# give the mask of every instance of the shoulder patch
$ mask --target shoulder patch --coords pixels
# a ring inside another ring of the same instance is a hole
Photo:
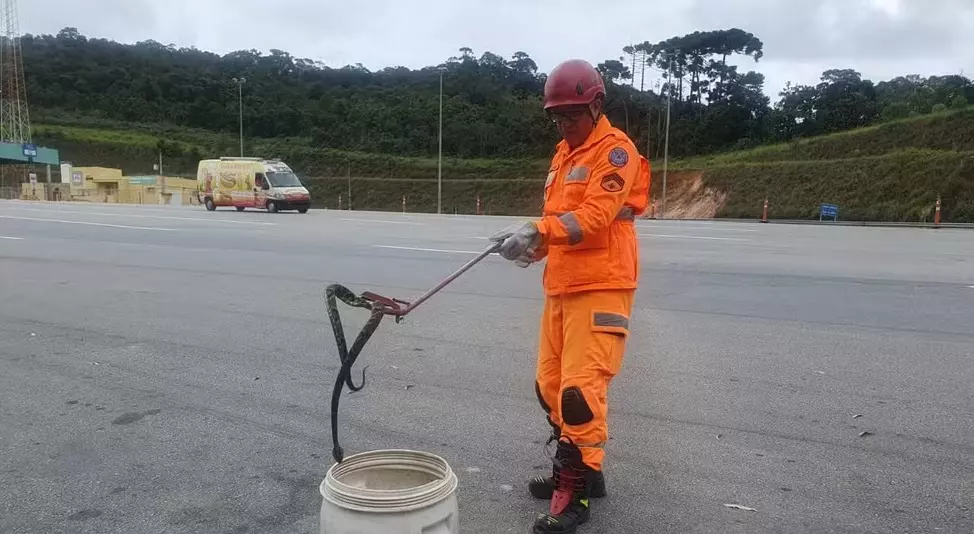
[[[616,147],[611,150],[608,157],[610,164],[616,167],[623,167],[627,164],[629,160],[629,156],[627,152],[624,148],[620,147]]]
[[[601,181],[601,187],[605,190],[613,193],[621,191],[623,188],[625,183],[622,177],[615,173],[605,176]]]

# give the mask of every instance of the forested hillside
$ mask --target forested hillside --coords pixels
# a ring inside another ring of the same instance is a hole
[[[457,56],[419,70],[392,67],[373,73],[360,66],[328,66],[275,49],[266,55],[253,50],[222,55],[148,41],[130,45],[84,36],[71,27],[56,35],[24,36],[22,42],[28,93],[35,119],[49,124],[98,125],[98,119],[187,127],[235,135],[238,127],[238,78],[243,78],[244,129],[246,138],[291,138],[287,143],[308,147],[407,156],[435,157],[437,147],[439,78],[442,71],[445,96],[444,155],[457,158],[539,158],[549,154],[556,135],[540,110],[540,97],[545,77],[526,51],[507,58],[462,47]],[[608,108],[612,122],[626,129],[655,160],[661,156],[667,92],[673,98],[670,155],[681,158],[840,131],[888,120],[961,107],[974,100],[974,87],[967,78],[955,75],[926,78],[908,75],[876,84],[841,66],[824,73],[816,86],[790,86],[774,99],[764,93],[764,76],[750,69],[765,56],[761,38],[739,29],[695,33],[621,48],[619,57],[606,59],[598,65],[610,84]]]
[[[63,159],[79,164],[119,167],[129,174],[148,173],[162,153],[166,174],[194,175],[199,158],[238,154],[238,86],[235,79],[247,79],[242,86],[246,154],[284,158],[311,188],[317,207],[347,207],[350,189],[355,209],[399,210],[404,196],[410,211],[436,210],[439,83],[442,72],[444,89],[443,209],[474,214],[480,199],[483,212],[494,214],[537,214],[539,193],[556,134],[541,110],[540,100],[545,76],[525,51],[508,59],[464,48],[440,64],[417,70],[390,68],[371,73],[359,65],[335,68],[280,52],[241,51],[224,56],[147,41],[132,46],[86,37],[70,28],[54,36],[24,36],[23,49],[36,142],[60,148]],[[815,218],[820,202],[839,202],[843,218],[907,221],[929,220],[937,197],[943,197],[943,215],[950,221],[974,221],[974,113],[974,85],[964,77],[953,75],[925,78],[910,75],[875,83],[842,68],[826,71],[816,86],[789,86],[773,99],[764,93],[763,76],[750,70],[766,56],[760,38],[738,29],[698,33],[621,49],[622,55],[598,63],[609,85],[608,110],[612,122],[627,131],[654,162],[653,198],[660,201],[664,122],[667,97],[672,101],[668,217],[759,217],[764,198],[769,198],[772,218]]]

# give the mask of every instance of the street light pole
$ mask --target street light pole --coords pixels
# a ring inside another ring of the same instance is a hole
[[[442,153],[443,131],[443,71],[440,69],[439,100],[439,124],[438,157],[438,204],[437,213],[442,215]]]
[[[243,140],[243,127],[242,104],[242,85],[246,82],[246,78],[240,77],[242,78],[233,78],[233,80],[238,86],[239,115],[239,131],[240,153],[240,157],[244,157]]]
[[[670,125],[671,111],[672,85],[672,58],[670,62],[670,67],[668,75],[667,90],[668,94],[667,99],[666,133],[665,135],[664,162],[661,211],[660,211],[659,219],[665,219],[666,197],[667,173],[668,161],[668,152]]]

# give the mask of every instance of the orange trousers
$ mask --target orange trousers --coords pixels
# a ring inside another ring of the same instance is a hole
[[[585,464],[592,469],[601,470],[604,457],[604,446],[608,440],[607,413],[607,392],[610,382],[620,371],[629,331],[629,321],[635,290],[597,290],[547,297],[542,315],[536,381],[536,393],[553,426],[559,428],[563,438],[568,437],[581,450]]]

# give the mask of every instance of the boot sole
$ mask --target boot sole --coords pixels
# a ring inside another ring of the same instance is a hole
[[[570,530],[560,531],[556,533],[551,532],[537,526],[536,525],[532,526],[531,534],[575,534],[580,526],[588,522],[590,518],[590,512],[579,518],[579,520]]]
[[[544,500],[550,500],[553,495],[553,490],[549,491],[546,493],[542,493],[529,490],[531,494],[535,499]],[[607,493],[599,492],[593,492],[590,496],[590,498],[595,499],[601,499],[607,496]]]
[[[534,498],[542,500],[551,500],[554,490],[551,486],[541,480],[536,479],[529,482],[529,491]],[[603,498],[608,494],[603,486],[598,488],[594,488],[589,496],[594,499],[599,499]]]

